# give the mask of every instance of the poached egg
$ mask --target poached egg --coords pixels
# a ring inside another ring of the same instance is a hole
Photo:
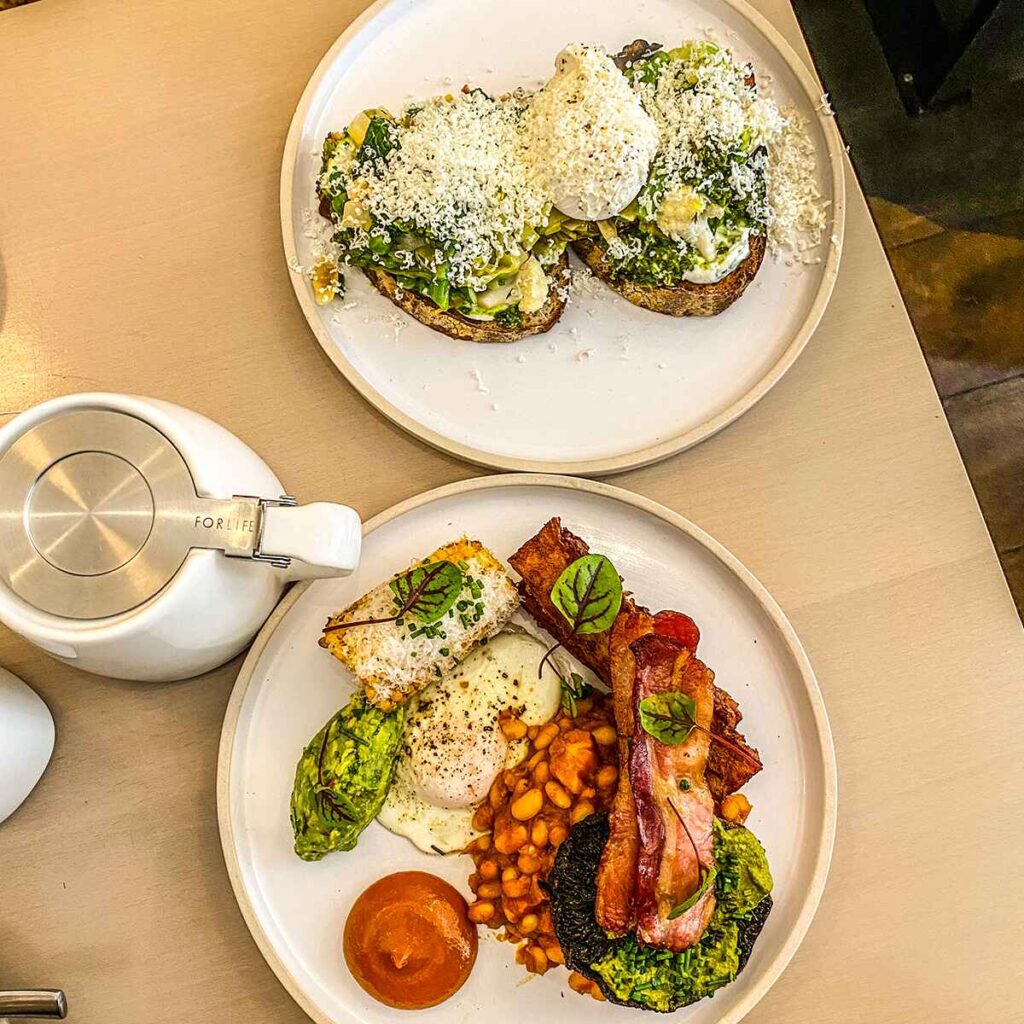
[[[526,740],[509,742],[497,722],[501,712],[510,708],[526,725],[544,725],[556,715],[561,701],[561,679],[549,661],[537,675],[547,647],[542,641],[520,630],[506,630],[475,649],[463,662],[417,696],[408,714],[403,745],[396,764],[392,785],[377,820],[394,833],[405,836],[424,852],[460,852],[480,833],[471,825],[475,808],[486,796],[498,772],[516,766],[529,748]]]
[[[561,51],[555,60],[556,74],[532,97],[526,116],[526,139],[532,169],[548,190],[557,209],[571,218],[583,220],[604,220],[622,211],[635,197],[647,179],[651,163],[658,148],[659,136],[654,120],[645,112],[636,93],[612,59],[600,47],[572,44]]]

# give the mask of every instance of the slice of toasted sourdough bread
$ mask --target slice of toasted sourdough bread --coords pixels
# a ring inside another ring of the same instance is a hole
[[[633,304],[641,307],[672,316],[712,316],[721,313],[740,297],[758,271],[765,253],[766,245],[764,236],[751,234],[749,240],[750,252],[733,271],[716,283],[702,284],[685,281],[671,288],[639,284],[612,276],[611,267],[602,249],[590,239],[579,239],[572,243],[573,249],[595,275]]]
[[[442,311],[430,300],[413,291],[399,288],[394,277],[387,272],[376,268],[364,268],[364,272],[374,286],[397,306],[427,326],[452,338],[483,343],[508,343],[548,331],[559,319],[566,305],[568,264],[567,256],[564,252],[560,260],[548,275],[553,281],[545,305],[535,312],[524,314],[519,325],[507,326],[491,321],[477,321],[464,317],[453,311]]]

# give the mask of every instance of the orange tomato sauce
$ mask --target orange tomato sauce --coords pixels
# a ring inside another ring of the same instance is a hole
[[[384,877],[370,885],[356,900],[346,921],[343,943],[344,955],[352,975],[364,990],[383,1004],[402,1009],[420,1009],[436,1005],[453,995],[465,982],[477,957],[477,930],[467,917],[467,903],[454,887],[430,873],[404,870]]]

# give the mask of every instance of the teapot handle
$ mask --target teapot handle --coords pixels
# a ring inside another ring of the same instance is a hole
[[[362,531],[359,515],[350,507],[330,502],[316,502],[300,506],[269,504],[264,506],[258,546],[258,558],[287,568],[289,578],[295,580],[331,576],[348,576],[357,566],[360,558]]]

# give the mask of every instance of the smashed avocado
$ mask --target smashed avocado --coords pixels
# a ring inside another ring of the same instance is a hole
[[[365,109],[344,131],[331,133],[325,140],[318,186],[322,214],[330,218],[337,229],[333,236],[346,265],[384,271],[393,276],[398,287],[431,300],[441,311],[451,311],[474,321],[493,322],[511,328],[521,326],[524,314],[542,308],[536,302],[547,295],[547,277],[559,263],[570,240],[585,234],[585,226],[554,209],[549,200],[520,224],[513,197],[503,196],[498,203],[487,188],[474,197],[477,174],[449,182],[453,195],[444,196],[445,169],[428,164],[432,136],[425,136],[439,109],[451,115],[454,124],[475,125],[496,144],[518,138],[516,130],[495,134],[510,118],[517,126],[526,108],[526,100],[517,94],[494,98],[477,88],[466,93],[409,105],[396,117],[384,108]],[[374,197],[394,191],[396,170],[412,136],[410,168],[416,172],[402,186],[408,190],[424,189],[422,208],[398,218]],[[453,229],[453,223],[469,225],[486,216],[478,231]],[[503,163],[516,166],[517,150],[503,151]],[[452,217],[442,216],[444,206],[450,206]]]
[[[705,934],[695,946],[680,954],[643,947],[631,935],[619,941],[599,960],[591,965],[617,1000],[664,1012],[669,1011],[707,997],[736,978],[745,960],[740,933],[742,925],[764,901],[772,889],[772,878],[764,850],[754,835],[744,827],[725,828],[717,818],[714,823],[714,852],[717,866],[716,907]]]
[[[360,692],[328,722],[304,748],[297,766],[290,808],[296,855],[305,860],[319,860],[329,852],[354,849],[361,832],[378,814],[391,783],[394,763],[399,752],[404,728],[405,707],[386,712],[371,706]]]

